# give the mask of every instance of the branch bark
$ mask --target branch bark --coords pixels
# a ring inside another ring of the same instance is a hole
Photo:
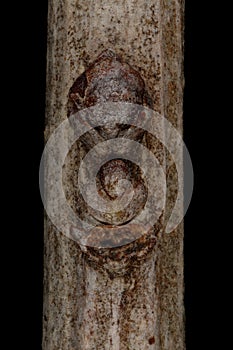
[[[43,350],[124,350],[128,349],[137,350],[180,350],[185,348],[184,341],[183,274],[183,227],[181,223],[171,234],[161,234],[155,244],[144,244],[150,248],[144,251],[141,258],[127,259],[129,251],[124,251],[127,263],[121,259],[117,260],[110,257],[112,264],[107,263],[108,257],[103,254],[102,261],[94,250],[84,251],[80,245],[57,230],[50,220],[46,216],[45,223],[45,249],[44,294],[44,325]],[[139,73],[144,81],[152,103],[151,108],[167,118],[178,131],[182,132],[183,62],[183,17],[184,5],[183,0],[152,0],[146,1],[123,0],[119,3],[112,0],[91,1],[81,0],[49,0],[48,25],[47,104],[45,137],[46,141],[51,134],[67,117],[69,91],[75,81],[105,49],[111,49]],[[174,163],[164,149],[159,156],[157,141],[151,136],[147,134],[147,140],[142,141],[160,158],[166,169],[167,193],[166,209],[163,218],[162,225],[168,219],[175,202],[177,194],[177,175]],[[65,165],[63,184],[71,206],[76,207],[75,172],[84,153],[78,144],[70,152]]]

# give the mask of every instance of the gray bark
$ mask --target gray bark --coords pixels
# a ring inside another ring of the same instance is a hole
[[[181,224],[169,234],[159,234],[155,244],[150,242],[141,250],[136,246],[133,258],[128,258],[128,248],[124,251],[125,259],[114,259],[105,252],[101,258],[92,250],[83,250],[78,243],[58,231],[46,215],[45,221],[44,284],[44,317],[43,350],[147,350],[184,350],[183,265],[183,225]],[[46,141],[59,124],[67,118],[68,100],[69,91],[74,82],[105,49],[112,49],[140,74],[144,81],[154,110],[167,118],[178,131],[182,133],[183,63],[183,17],[184,5],[183,0],[153,0],[145,1],[123,0],[118,2],[111,0],[90,1],[82,0],[49,0],[48,23],[47,88],[47,104],[45,137]],[[166,210],[163,216],[162,225],[167,221],[175,202],[177,193],[177,175],[174,164],[167,153],[163,149],[161,162],[166,168],[167,190]],[[83,154],[78,144],[72,148],[65,166],[64,177],[64,187],[70,202],[71,207],[76,205],[76,199],[74,174]],[[154,153],[158,153],[158,145],[153,137],[147,136],[146,144]]]

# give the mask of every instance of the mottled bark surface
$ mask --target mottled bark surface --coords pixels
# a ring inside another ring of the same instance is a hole
[[[46,218],[45,229],[44,319],[43,350],[143,350],[147,349],[166,350],[184,350],[183,269],[183,229],[181,225],[170,234],[162,234],[154,241],[147,242],[147,237],[138,244],[143,247],[141,256],[136,254],[140,249],[136,246],[127,246],[120,257],[103,252],[100,259],[100,253],[94,249],[83,251],[77,243],[56,230],[50,220]],[[70,89],[76,80],[104,50],[111,49],[140,74],[145,84],[152,108],[166,117],[181,133],[182,129],[183,53],[183,0],[158,1],[124,0],[119,2],[103,0],[99,1],[71,0],[62,1],[50,0],[49,5],[47,92],[47,105],[45,139],[47,139],[59,124],[66,119],[69,108],[68,97]],[[74,145],[67,159],[64,171],[64,187],[71,206],[77,207],[76,194],[74,190],[74,173],[84,151]],[[165,214],[159,226],[168,218],[176,198],[177,177],[174,165],[168,155],[160,150],[161,163],[166,164],[167,190],[167,201]],[[159,145],[155,139],[147,135],[146,145],[155,153],[159,153]]]

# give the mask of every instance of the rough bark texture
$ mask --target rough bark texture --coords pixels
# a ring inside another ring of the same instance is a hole
[[[184,350],[183,269],[183,228],[181,224],[173,233],[163,235],[144,252],[140,258],[132,255],[128,260],[112,258],[110,266],[106,256],[101,260],[94,250],[83,252],[77,243],[56,230],[50,221],[46,217],[45,230],[44,317],[43,350],[154,350]],[[140,74],[145,83],[148,93],[152,100],[152,108],[165,116],[182,133],[183,53],[183,0],[153,0],[145,1],[123,0],[118,2],[110,0],[91,1],[81,0],[50,0],[48,18],[47,108],[45,138],[49,136],[60,123],[67,118],[68,96],[70,89],[74,82],[105,49],[112,49]],[[166,155],[167,199],[165,221],[169,214],[176,198],[177,181],[175,167],[170,158]],[[75,203],[74,180],[73,174],[76,166],[70,160],[65,167],[64,186],[69,196],[70,204]],[[73,147],[69,157],[79,162],[82,152]],[[156,154],[156,141],[148,136],[147,144]],[[125,256],[129,255],[130,247]]]

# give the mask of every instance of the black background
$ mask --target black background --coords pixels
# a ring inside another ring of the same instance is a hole
[[[15,141],[14,151],[10,151],[11,156],[9,165],[12,169],[9,175],[13,190],[10,200],[6,206],[8,211],[12,208],[15,214],[7,220],[11,249],[6,261],[16,260],[10,267],[10,272],[7,276],[5,284],[13,311],[8,313],[7,327],[10,331],[9,343],[14,342],[24,349],[41,350],[42,320],[43,260],[43,208],[40,197],[38,183],[39,163],[43,148],[44,113],[45,107],[47,2],[41,0],[37,2],[21,4],[19,9],[14,7],[16,28],[8,43],[14,54],[10,61],[10,68],[13,74],[6,89],[10,102],[3,102],[11,116],[6,131],[13,129],[11,139]],[[210,349],[219,337],[219,324],[216,320],[216,313],[221,306],[217,305],[218,296],[213,297],[222,281],[219,265],[219,256],[213,246],[216,241],[216,235],[214,234],[215,220],[219,214],[216,203],[217,190],[212,184],[212,165],[216,160],[213,155],[213,145],[210,140],[214,131],[213,111],[217,104],[218,96],[215,89],[215,78],[218,73],[218,69],[213,70],[211,64],[216,55],[218,25],[212,18],[210,10],[201,9],[198,1],[186,0],[185,38],[185,57],[184,128],[184,139],[192,158],[195,178],[193,198],[185,218],[185,298],[186,320],[186,338],[187,350]],[[217,241],[218,250],[221,250],[221,243]],[[209,93],[213,86],[213,92]]]

